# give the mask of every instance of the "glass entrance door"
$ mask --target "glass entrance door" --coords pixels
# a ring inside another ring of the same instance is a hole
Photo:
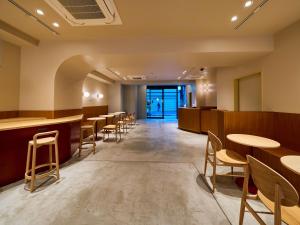
[[[147,89],[146,102],[147,106],[147,118],[164,118],[175,119],[177,118],[178,100],[178,86],[148,86]]]
[[[147,99],[146,97],[147,103],[146,101],[147,107],[147,118],[162,118],[164,117],[163,104],[163,89],[152,89],[147,88]]]

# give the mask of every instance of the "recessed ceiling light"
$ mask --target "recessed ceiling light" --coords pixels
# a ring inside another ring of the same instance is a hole
[[[44,15],[44,12],[40,9],[36,9],[36,13],[39,15]]]
[[[246,6],[246,8],[251,6],[253,3],[253,1],[251,0],[247,0],[244,5],[245,8]]]
[[[237,21],[238,17],[239,16],[234,15],[236,16],[234,16],[231,18],[231,22],[233,22]]]
[[[176,79],[180,80],[182,78],[180,76]]]
[[[52,24],[53,26],[58,28],[60,26],[57,22],[53,22]]]
[[[183,75],[186,74],[187,70],[184,70],[182,73]]]

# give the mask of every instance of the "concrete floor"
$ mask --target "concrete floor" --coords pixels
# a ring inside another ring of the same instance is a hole
[[[98,141],[96,155],[91,154],[91,150],[84,150],[80,159],[76,155],[61,168],[61,180],[54,182],[49,181],[32,194],[25,190],[22,181],[16,183],[0,189],[0,224],[8,225],[13,224],[92,224],[115,225],[181,225],[238,224],[240,193],[231,179],[218,179],[217,191],[213,196],[208,188],[211,179],[202,177],[204,152],[207,136],[178,130],[176,121],[153,120],[139,121],[137,126],[129,131],[119,143]],[[257,224],[246,212],[245,224]],[[264,216],[268,224],[272,224],[272,217]],[[260,210],[262,205],[254,203]]]

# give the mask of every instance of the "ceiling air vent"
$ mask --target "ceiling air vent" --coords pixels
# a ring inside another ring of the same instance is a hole
[[[127,76],[128,79],[133,80],[144,80],[147,78],[144,76],[133,75],[131,76]]]
[[[44,0],[56,11],[69,23],[73,26],[83,26],[104,25],[117,25],[122,24],[122,22],[115,6],[113,0]]]

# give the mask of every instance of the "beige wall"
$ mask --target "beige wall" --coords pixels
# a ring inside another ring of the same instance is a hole
[[[20,77],[20,48],[7,42],[0,40],[0,111],[11,111],[18,110],[19,106],[19,99]]]
[[[112,83],[114,84],[109,85],[108,90],[108,103],[109,101],[108,107],[108,111],[111,112],[117,112],[122,110],[122,91],[121,84],[118,82]]]
[[[257,75],[253,75],[245,77],[244,77],[238,80],[238,86],[239,107],[239,111],[260,111],[262,110],[262,106],[261,102],[262,98],[261,87],[261,74],[255,74]]]
[[[300,113],[300,106],[299,102],[300,90],[299,86],[300,82],[300,65],[299,61],[300,57],[300,21],[275,34],[275,51],[264,58],[247,64],[234,67],[224,68],[218,69],[217,74],[218,109],[234,110],[234,95],[233,80],[245,76],[261,72],[262,76],[262,109],[266,111],[271,111],[295,113]]]
[[[103,83],[94,79],[87,77],[84,81],[82,91],[86,91],[90,93],[90,95],[91,96],[87,97],[82,96],[82,105],[83,107],[92,106],[100,106],[107,105],[108,103],[108,84]],[[99,97],[102,93],[103,97],[104,98],[99,98],[98,95]]]

